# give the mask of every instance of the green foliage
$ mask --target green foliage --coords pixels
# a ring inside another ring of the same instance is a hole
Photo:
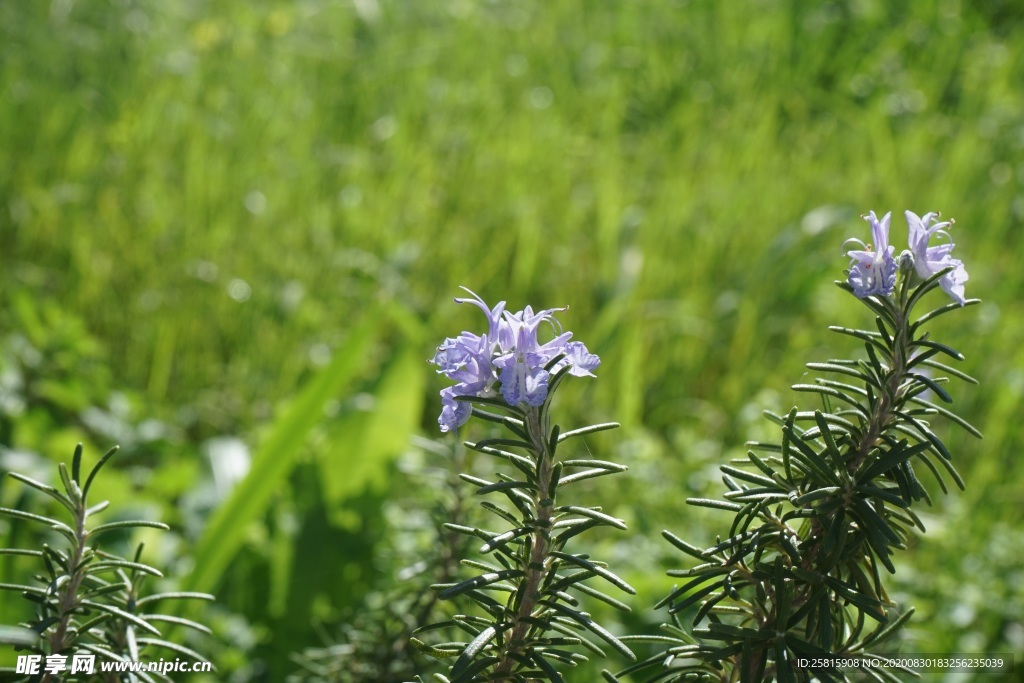
[[[236,553],[245,536],[244,530],[252,521],[265,513],[281,478],[289,472],[309,432],[319,421],[326,403],[351,381],[352,376],[362,360],[372,339],[372,319],[352,331],[348,344],[333,360],[302,392],[275,425],[262,450],[258,453],[246,478],[217,510],[207,525],[196,551],[196,570],[189,576],[188,587],[197,590],[211,590]]]
[[[665,531],[667,541],[699,562],[694,568],[669,572],[687,579],[660,602],[675,619],[667,628],[674,647],[623,672],[653,670],[651,681],[711,680],[752,682],[765,681],[849,680],[836,667],[798,664],[828,654],[848,656],[871,655],[907,621],[913,610],[896,611],[882,580],[882,569],[895,574],[894,550],[904,549],[914,527],[925,530],[913,504],[932,500],[919,480],[918,469],[928,470],[945,493],[947,477],[964,488],[949,451],[930,426],[932,418],[947,418],[980,438],[978,430],[937,402],[953,402],[944,386],[950,378],[930,375],[936,371],[973,383],[975,379],[936,360],[940,354],[957,361],[964,360],[959,352],[931,339],[924,324],[962,306],[952,302],[914,319],[914,308],[950,268],[911,288],[911,274],[902,270],[897,296],[873,295],[862,300],[875,315],[876,331],[833,327],[832,331],[863,341],[866,358],[807,364],[809,368],[841,379],[822,378],[792,388],[820,396],[822,409],[769,416],[781,429],[780,443],[750,442],[747,459],[720,467],[727,490],[722,499],[689,499],[690,504],[734,513],[730,531],[709,548],[698,548]],[[680,614],[692,614],[693,639],[680,629]],[[864,669],[875,680],[899,680],[886,670]],[[839,287],[853,291],[845,281]]]
[[[1017,562],[987,560],[1022,523],[1024,355],[1024,270],[1019,268],[1024,39],[1019,3],[778,0],[609,2],[525,0],[468,3],[460,0],[87,2],[0,2],[0,332],[9,343],[0,362],[0,468],[56,467],[47,454],[118,443],[124,448],[95,491],[174,526],[146,550],[183,571],[222,492],[210,494],[209,438],[236,436],[256,452],[288,407],[345,342],[366,309],[391,305],[404,320],[441,331],[463,314],[435,305],[461,282],[523,300],[573,301],[573,315],[595,329],[591,345],[610,372],[579,401],[567,386],[561,410],[568,424],[618,419],[623,437],[598,441],[602,453],[631,467],[604,511],[630,519],[633,532],[593,542],[648,604],[663,592],[650,568],[671,565],[650,539],[663,527],[705,547],[719,511],[684,507],[684,498],[717,496],[716,462],[744,454],[731,434],[775,436],[751,416],[790,402],[769,389],[790,384],[802,359],[826,357],[815,330],[853,308],[821,278],[842,239],[836,228],[863,208],[894,203],[951,210],[973,259],[971,286],[986,293],[974,326],[935,325],[944,342],[984,361],[974,373],[987,389],[958,398],[957,412],[986,434],[985,452],[955,462],[969,490],[942,500],[929,473],[921,479],[941,515],[924,542],[893,558],[901,576],[913,577],[920,619],[905,646],[923,652],[1024,649]],[[377,372],[408,345],[429,353],[391,319],[381,319],[367,359],[346,393],[331,400],[260,515],[231,529],[240,548],[218,578],[226,642],[237,649],[216,656],[220,680],[281,680],[290,651],[314,640],[307,624],[360,612],[407,560],[385,551],[398,523],[381,512],[416,482],[382,458],[371,466],[347,423],[365,423]],[[18,402],[24,308],[41,320],[30,397]],[[410,381],[406,405],[426,405],[418,427],[433,434],[432,391]],[[635,632],[654,629],[658,615],[638,609],[622,620]],[[971,436],[954,432],[944,442],[953,453],[965,452]],[[0,505],[19,508],[20,490],[8,479]],[[290,588],[269,613],[272,577]],[[969,619],[947,601],[953,590],[972,606]],[[344,475],[352,467],[369,469],[364,486]],[[963,554],[942,578],[929,569]]]
[[[384,683],[403,683],[414,679],[416,675],[430,669],[430,659],[419,651],[410,640],[414,630],[429,619],[437,608],[439,592],[423,589],[426,585],[456,581],[460,559],[470,552],[471,539],[443,527],[445,523],[468,524],[472,510],[462,482],[454,473],[472,469],[470,454],[462,446],[417,438],[417,448],[403,459],[402,467],[422,485],[408,488],[388,500],[389,514],[395,521],[381,560],[383,566],[399,566],[358,609],[344,611],[336,622],[322,628],[322,646],[307,648],[291,657],[302,668],[288,677],[289,683],[361,683],[366,680]]]
[[[625,466],[603,460],[556,457],[558,448],[565,440],[617,427],[615,423],[599,424],[564,432],[550,423],[549,411],[555,391],[570,369],[567,365],[551,377],[546,398],[540,407],[510,406],[499,398],[459,397],[473,404],[473,416],[503,426],[509,435],[465,444],[471,449],[492,456],[510,467],[513,474],[498,471],[494,482],[461,472],[460,477],[476,487],[476,495],[496,494],[506,500],[504,506],[482,500],[481,507],[501,521],[499,531],[447,521],[445,528],[484,541],[478,553],[490,556],[490,562],[465,558],[461,563],[477,572],[470,578],[432,586],[444,600],[458,599],[475,605],[480,614],[457,614],[445,621],[421,626],[412,642],[425,653],[438,659],[455,658],[447,675],[435,677],[447,683],[475,683],[479,681],[525,682],[539,679],[562,682],[561,671],[587,661],[580,648],[603,657],[606,653],[595,640],[602,641],[627,659],[637,659],[631,650],[583,609],[579,597],[595,599],[627,613],[630,607],[587,582],[595,578],[632,596],[636,590],[589,554],[566,552],[568,542],[585,531],[602,526],[625,530],[625,522],[602,512],[601,508],[559,503],[558,495],[575,482],[625,471]],[[455,631],[457,640],[426,644],[419,635],[436,631]]]
[[[90,506],[88,498],[96,476],[118,449],[110,449],[83,478],[82,468],[82,446],[76,448],[70,469],[62,462],[59,466],[61,489],[13,472],[10,476],[56,500],[66,513],[70,523],[18,509],[0,508],[0,514],[19,521],[45,525],[57,538],[57,543],[44,543],[40,549],[0,548],[0,555],[17,555],[37,558],[39,572],[30,583],[1,583],[0,589],[18,592],[33,606],[34,616],[22,625],[29,632],[5,627],[2,638],[23,652],[70,657],[77,653],[93,654],[103,661],[154,661],[157,653],[207,662],[201,654],[163,637],[161,627],[184,627],[209,634],[210,630],[202,624],[156,610],[158,603],[190,599],[213,600],[213,595],[193,592],[146,593],[142,588],[148,577],[163,577],[160,571],[141,561],[141,543],[130,560],[102,548],[98,538],[136,528],[169,529],[165,524],[146,520],[120,520],[99,524],[91,524],[91,518],[109,508],[107,500]],[[42,671],[19,680],[47,683],[57,680],[80,680],[80,675],[69,678]],[[172,680],[160,672],[138,672],[133,674],[144,683]],[[88,680],[120,681],[117,673],[102,674],[98,672]]]

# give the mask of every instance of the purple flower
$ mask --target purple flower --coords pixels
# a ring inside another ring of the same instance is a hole
[[[442,401],[442,411],[438,419],[440,431],[444,433],[455,430],[469,419],[472,408],[470,404],[464,401],[456,401],[454,396],[467,395],[472,395],[476,393],[471,388],[464,385],[456,385],[442,390],[440,393]]]
[[[486,335],[482,337],[464,331],[458,338],[448,338],[439,346],[432,362],[440,368],[438,372],[458,383],[441,391],[442,411],[439,421],[441,432],[447,432],[467,422],[471,412],[471,407],[468,403],[456,401],[454,397],[462,395],[487,395],[495,381],[491,368],[490,349]]]
[[[917,273],[921,278],[927,278],[947,268],[952,267],[951,271],[941,277],[939,283],[943,290],[961,305],[965,304],[965,290],[964,283],[970,278],[961,261],[952,257],[951,252],[955,245],[952,241],[934,246],[928,246],[932,236],[937,235],[950,237],[944,228],[951,225],[952,221],[937,223],[938,213],[930,212],[921,217],[908,210],[905,214],[908,223],[909,233],[909,246],[914,259],[914,266]]]
[[[562,349],[567,339],[572,335],[567,331],[544,345],[539,344],[537,338],[537,326],[542,320],[549,319],[550,310],[534,315],[528,306],[516,319],[516,314],[508,314],[510,327],[514,329],[515,340],[510,352],[497,357],[494,362],[496,367],[500,369],[501,391],[503,397],[510,406],[523,402],[535,407],[541,405],[546,398],[550,373],[545,369],[548,363],[562,353]]]
[[[569,374],[576,376],[594,376],[592,370],[596,369],[600,364],[600,360],[598,356],[589,352],[586,346],[581,342],[573,342],[566,343],[565,349],[566,357],[564,360],[570,365]]]
[[[560,328],[559,323],[551,314],[567,310],[563,308],[547,309],[534,313],[532,307],[528,305],[524,310],[516,313],[504,312],[505,319],[499,335],[499,347],[505,354],[517,348],[527,354],[550,353],[549,360],[560,353],[551,351],[564,345],[564,341],[571,337],[571,332],[562,334],[538,348],[537,331],[541,323],[547,321]],[[527,333],[520,344],[519,331],[524,329]]]
[[[547,391],[551,374],[541,367],[528,365],[522,355],[516,354],[502,357],[496,360],[496,366],[500,367],[501,393],[506,402],[510,405],[516,405],[521,402],[536,407],[542,405],[547,396]]]
[[[553,314],[565,308],[544,309],[535,313],[530,305],[517,312],[506,311],[504,300],[492,309],[475,293],[463,287],[473,298],[455,298],[456,303],[472,303],[483,311],[488,321],[488,332],[482,335],[464,332],[457,337],[446,339],[438,348],[431,362],[439,368],[438,372],[457,384],[441,391],[442,411],[438,421],[442,432],[455,430],[467,421],[473,409],[468,402],[455,400],[457,396],[495,396],[495,386],[500,383],[500,396],[511,406],[523,404],[537,408],[546,401],[551,374],[564,368],[575,376],[593,376],[592,372],[601,361],[580,342],[571,342],[572,333],[562,330]],[[537,334],[544,322],[550,323],[556,334],[551,340],[541,344]],[[560,358],[550,371],[546,368]]]
[[[487,392],[493,383],[493,374],[491,370],[491,348],[486,336],[480,337],[464,331],[457,339],[448,338],[438,349],[432,362],[440,367],[439,373],[460,384],[478,386]]]
[[[891,212],[884,215],[880,221],[872,210],[865,218],[871,225],[874,248],[855,239],[846,240],[861,245],[862,249],[850,250],[845,253],[851,258],[848,281],[857,297],[864,298],[873,295],[887,296],[894,290],[898,265],[893,257],[894,247],[888,244]]]
[[[465,287],[459,287],[473,296],[473,298],[455,298],[455,302],[460,303],[470,303],[480,308],[488,318],[489,326],[487,337],[493,345],[499,340],[502,317],[506,304],[506,301],[500,301],[493,309],[489,309],[486,303],[475,293]]]

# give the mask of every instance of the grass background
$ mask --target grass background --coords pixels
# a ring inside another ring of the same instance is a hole
[[[404,517],[393,506],[422,479],[395,464],[415,435],[434,436],[440,381],[423,362],[442,338],[480,325],[478,312],[449,303],[459,284],[514,307],[571,305],[561,321],[604,360],[597,379],[566,387],[562,423],[616,419],[624,429],[589,442],[594,451],[632,466],[629,482],[591,494],[632,524],[633,539],[604,539],[640,591],[634,623],[651,627],[662,617],[646,609],[672,586],[660,571],[681,561],[657,537],[664,527],[696,542],[710,540],[719,521],[686,508],[685,497],[719,490],[713,466],[764,430],[760,409],[788,410],[805,362],[856,351],[826,325],[871,325],[864,311],[832,285],[844,266],[840,244],[869,234],[860,213],[894,210],[893,242],[901,243],[903,208],[955,217],[954,239],[982,305],[936,322],[936,337],[962,350],[981,387],[956,386],[956,409],[985,433],[984,442],[943,426],[968,490],[939,498],[926,519],[930,532],[903,555],[896,596],[919,606],[911,652],[1023,652],[1021,426],[1024,362],[1019,258],[1024,198],[1024,11],[1011,0],[918,2],[780,0],[419,2],[409,0],[152,2],[147,1],[0,3],[0,319],[3,337],[2,468],[45,472],[83,440],[96,457],[115,441],[125,447],[102,490],[130,515],[142,511],[174,524],[175,532],[146,546],[190,586],[217,591],[221,606],[203,616],[229,645],[215,656],[224,678],[280,681],[294,666],[286,655],[319,640],[310,624],[346,618],[409,563],[388,541]],[[0,503],[41,505],[4,480]],[[20,603],[0,594],[0,614],[14,622]],[[28,530],[0,527],[12,544]]]

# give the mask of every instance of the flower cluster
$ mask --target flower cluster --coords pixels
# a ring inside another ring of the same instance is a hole
[[[865,218],[871,225],[875,251],[871,251],[871,245],[866,245],[855,239],[847,240],[860,244],[864,249],[847,251],[847,255],[852,259],[849,280],[856,296],[862,298],[875,294],[888,295],[895,287],[897,264],[893,257],[894,247],[888,244],[891,213],[886,213],[880,222],[872,210]]]
[[[911,260],[917,275],[924,279],[948,269],[938,282],[943,290],[961,305],[965,303],[964,284],[968,279],[968,274],[961,261],[950,256],[954,245],[952,241],[934,246],[928,246],[932,236],[950,237],[945,228],[951,225],[953,221],[937,222],[938,213],[930,212],[921,217],[910,211],[905,211],[909,232],[909,250],[902,253],[901,258]],[[873,211],[864,217],[871,225],[874,247],[853,239],[846,241],[860,245],[861,249],[848,250],[845,254],[852,259],[847,280],[858,298],[864,298],[873,295],[888,296],[895,287],[898,262],[893,256],[894,247],[889,244],[890,212],[879,220]]]
[[[949,236],[944,228],[951,225],[952,221],[936,222],[937,213],[927,213],[922,218],[907,210],[906,217],[909,228],[909,243],[916,271],[920,277],[927,278],[942,270],[952,267],[953,269],[941,278],[939,282],[944,291],[962,305],[966,302],[964,285],[969,276],[961,261],[950,256],[954,245],[951,240],[947,243],[934,246],[927,246],[933,235]]]
[[[442,432],[453,430],[465,423],[471,414],[470,403],[455,400],[460,396],[494,397],[499,393],[508,405],[515,406],[521,403],[535,407],[541,406],[547,397],[549,381],[552,375],[563,369],[576,376],[593,376],[592,372],[600,363],[600,358],[589,352],[583,343],[571,340],[572,332],[562,332],[543,344],[538,339],[538,331],[542,323],[547,322],[560,331],[559,325],[553,314],[566,308],[547,309],[536,312],[529,306],[515,314],[505,310],[506,302],[501,301],[492,309],[476,294],[463,287],[473,298],[455,298],[456,303],[470,303],[479,307],[488,318],[488,331],[482,335],[464,332],[455,338],[448,338],[439,346],[432,362],[440,368],[438,372],[457,383],[441,391],[442,411],[438,421]]]

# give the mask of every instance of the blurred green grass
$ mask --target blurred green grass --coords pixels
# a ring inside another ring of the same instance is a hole
[[[223,579],[225,603],[280,637],[270,669],[280,673],[285,652],[302,645],[307,617],[354,605],[379,579],[370,568],[384,499],[405,483],[382,452],[363,492],[309,494],[322,473],[365,463],[347,428],[384,381],[376,377],[401,352],[428,358],[441,338],[478,323],[478,314],[449,303],[459,284],[516,307],[571,305],[561,320],[604,359],[598,379],[567,392],[563,421],[618,419],[625,429],[593,445],[634,465],[635,479],[620,492],[621,515],[650,538],[666,525],[682,535],[713,534],[681,501],[718,483],[708,468],[750,438],[759,408],[788,409],[805,363],[852,349],[824,331],[827,324],[871,324],[830,283],[841,274],[843,239],[868,235],[859,213],[940,210],[957,221],[953,234],[982,306],[938,322],[935,335],[964,352],[981,388],[957,387],[957,409],[987,435],[982,443],[948,429],[949,443],[969,488],[937,502],[934,529],[908,553],[907,597],[935,620],[922,619],[919,652],[1024,646],[1020,597],[1013,598],[1014,561],[949,569],[956,592],[932,576],[951,552],[970,559],[995,556],[1021,528],[1021,395],[1024,388],[1019,234],[1024,216],[1024,13],[1014,2],[813,2],[809,0],[597,2],[238,1],[161,3],[56,1],[0,4],[0,317],[6,333],[18,333],[17,300],[59,306],[99,341],[108,386],[130,392],[140,411],[181,428],[183,448],[142,463],[163,477],[189,472],[161,495],[139,486],[137,504],[163,507],[173,516],[184,490],[207,475],[200,446],[213,436],[238,435],[259,446],[275,419],[376,308],[382,311],[355,390],[337,400],[311,435],[302,435],[308,471],[282,486],[273,508],[330,531],[293,558],[300,536],[285,522],[247,533],[244,553]],[[327,543],[345,544],[309,579],[303,606],[272,614],[245,592],[293,576],[272,557],[308,564]],[[423,433],[433,434],[440,385],[426,365],[408,385]],[[45,451],[86,437],[73,425],[63,425],[59,440],[23,425],[8,445]],[[944,619],[960,603],[972,605],[972,616],[952,631]],[[664,576],[643,577],[651,604],[670,586]],[[350,588],[324,590],[336,604],[325,608],[314,594],[340,576]],[[664,553],[656,539],[634,542]],[[279,635],[301,622],[294,639]]]

